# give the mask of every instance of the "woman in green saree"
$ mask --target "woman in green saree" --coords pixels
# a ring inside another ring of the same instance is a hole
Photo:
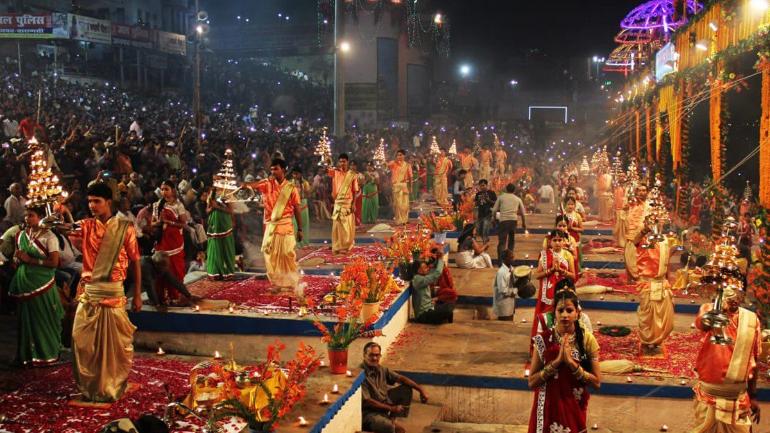
[[[379,176],[372,162],[367,162],[367,170],[365,174],[365,182],[362,189],[363,198],[362,201],[362,224],[375,224],[379,215]]]
[[[55,235],[47,229],[40,226],[40,221],[45,215],[44,208],[28,208],[25,213],[26,228],[16,236],[16,252],[14,257],[18,266],[10,284],[9,294],[17,299],[18,329],[17,361],[26,366],[43,366],[56,362],[59,358],[61,347],[62,321],[64,312],[55,283],[55,270],[59,263],[59,242]]]
[[[206,209],[208,213],[207,226],[206,271],[210,278],[221,279],[232,277],[235,271],[235,258],[236,254],[233,228],[233,212],[230,204],[218,201],[216,195],[216,188],[209,192]]]

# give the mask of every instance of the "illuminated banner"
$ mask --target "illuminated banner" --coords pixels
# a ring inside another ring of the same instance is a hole
[[[0,38],[33,38],[40,39],[63,38],[68,38],[67,25],[67,14],[48,14],[0,14]]]
[[[665,76],[678,70],[678,60],[679,56],[675,49],[674,43],[667,43],[656,53],[655,72],[656,81],[660,82]]]
[[[99,43],[111,44],[112,40],[111,36],[112,30],[110,20],[103,20],[79,15],[69,14],[68,24],[69,38],[74,40],[78,40]]]
[[[139,27],[112,23],[112,43],[116,45],[132,46],[142,48],[152,48],[152,42],[150,36],[150,30]]]
[[[184,35],[161,31],[156,31],[156,48],[162,52],[184,56],[186,55],[186,38]]]

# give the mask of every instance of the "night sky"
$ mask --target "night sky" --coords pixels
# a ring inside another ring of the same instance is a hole
[[[614,48],[613,38],[619,31],[619,23],[624,16],[639,3],[620,0],[574,0],[570,1],[516,0],[478,0],[468,1],[444,0],[434,2],[437,8],[446,10],[452,25],[452,48],[454,56],[463,57],[467,56],[480,57],[479,61],[493,61],[510,54],[515,56],[532,49],[541,49],[547,56],[559,58],[596,55],[605,56]]]
[[[439,11],[446,15],[451,23],[452,58],[472,57],[475,61],[488,64],[500,63],[500,58],[521,55],[533,49],[539,49],[549,57],[558,58],[599,55],[606,56],[614,46],[612,39],[619,30],[619,21],[638,3],[621,0],[550,0],[419,0],[427,5],[425,11]],[[250,17],[251,23],[278,24],[282,20],[277,14],[290,15],[292,24],[316,24],[316,0],[261,0],[255,1],[213,0],[202,0],[202,6],[207,7],[212,19],[212,25],[223,22],[234,22],[236,16]]]

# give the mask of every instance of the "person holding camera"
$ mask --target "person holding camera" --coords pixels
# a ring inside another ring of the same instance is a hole
[[[432,269],[431,262],[424,260],[419,260],[414,264],[415,268],[414,276],[411,282],[414,291],[412,297],[415,322],[429,324],[441,324],[447,322],[451,323],[453,319],[454,304],[450,303],[442,303],[438,304],[434,303],[432,296],[431,287],[438,282],[443,272],[445,265],[443,258],[443,254],[440,249],[436,248],[432,250],[432,262],[436,264]]]

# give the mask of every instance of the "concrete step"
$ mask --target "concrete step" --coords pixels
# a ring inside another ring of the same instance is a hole
[[[454,423],[439,421],[430,426],[426,427],[422,433],[527,433],[528,429],[527,425],[493,424]]]
[[[407,432],[419,432],[423,431],[434,423],[440,420],[442,410],[442,406],[437,403],[429,402],[429,404],[425,404],[419,403],[419,400],[416,400],[411,403],[409,415],[407,418],[398,418],[397,422],[403,426]],[[415,398],[417,398],[417,394],[415,394]]]

